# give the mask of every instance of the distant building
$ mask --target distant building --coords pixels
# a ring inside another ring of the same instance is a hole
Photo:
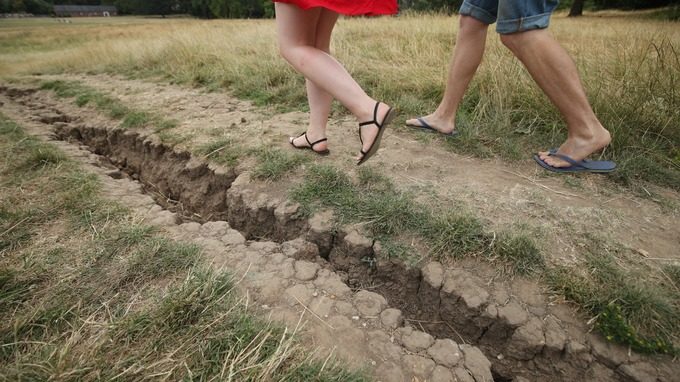
[[[68,5],[54,5],[54,14],[58,17],[95,17],[97,16],[102,17],[117,16],[117,10],[116,6],[90,6]]]

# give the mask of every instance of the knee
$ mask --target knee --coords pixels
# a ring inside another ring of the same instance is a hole
[[[286,61],[290,64],[295,67],[297,63],[301,60],[299,51],[298,46],[289,44],[280,44],[279,47],[279,55]]]
[[[459,26],[461,33],[477,33],[486,31],[489,25],[482,22],[473,17],[465,15],[460,15]]]
[[[509,50],[513,51],[513,52],[517,50],[520,45],[521,47],[521,42],[523,38],[523,31],[518,33],[506,34],[500,34],[500,39],[504,46],[506,46]]]
[[[278,49],[279,55],[285,60],[289,62],[292,55],[292,47],[289,46],[284,44],[279,44]]]
[[[551,39],[550,35],[546,29],[532,29],[509,34],[501,34],[500,37],[502,43],[516,55],[521,50],[525,49],[537,43]]]
[[[279,53],[290,65],[299,70],[307,62],[313,58],[313,56],[308,46],[302,45],[284,45],[279,47]]]

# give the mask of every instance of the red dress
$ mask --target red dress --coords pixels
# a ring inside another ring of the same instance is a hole
[[[344,15],[365,15],[372,16],[396,14],[398,10],[397,0],[273,0],[277,2],[293,4],[305,10],[316,7],[322,7]]]

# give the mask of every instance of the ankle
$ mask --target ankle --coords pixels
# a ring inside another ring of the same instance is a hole
[[[363,104],[361,109],[354,114],[357,119],[359,123],[375,121],[380,122],[382,117],[383,117],[389,108],[389,105],[379,101],[371,100],[371,101]],[[377,114],[376,112],[376,104],[378,104]]]
[[[605,145],[609,144],[611,140],[611,136],[608,130],[605,129],[601,124],[597,123],[597,124],[586,127],[580,128],[574,131],[570,131],[569,138],[578,141],[585,142],[596,143],[600,145]]]
[[[308,138],[312,141],[324,138],[326,137],[326,132],[325,128],[311,127],[311,126],[307,129],[306,133]]]

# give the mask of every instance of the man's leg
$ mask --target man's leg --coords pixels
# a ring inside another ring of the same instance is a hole
[[[568,127],[568,137],[557,152],[579,161],[602,149],[610,143],[611,139],[609,132],[603,127],[595,115],[588,101],[577,71],[576,66],[568,54],[550,34],[546,29],[536,29],[522,32],[501,35],[501,40],[524,65],[536,82],[562,114]],[[543,151],[540,156],[546,163],[554,167],[568,167],[572,165]]]
[[[485,47],[488,25],[470,16],[460,15],[460,26],[453,55],[450,66],[445,92],[440,104],[433,114],[422,117],[429,125],[443,133],[449,133],[455,129],[455,117],[458,107],[469,84],[482,60]],[[413,126],[419,126],[422,124],[416,119],[409,119],[406,123]]]

